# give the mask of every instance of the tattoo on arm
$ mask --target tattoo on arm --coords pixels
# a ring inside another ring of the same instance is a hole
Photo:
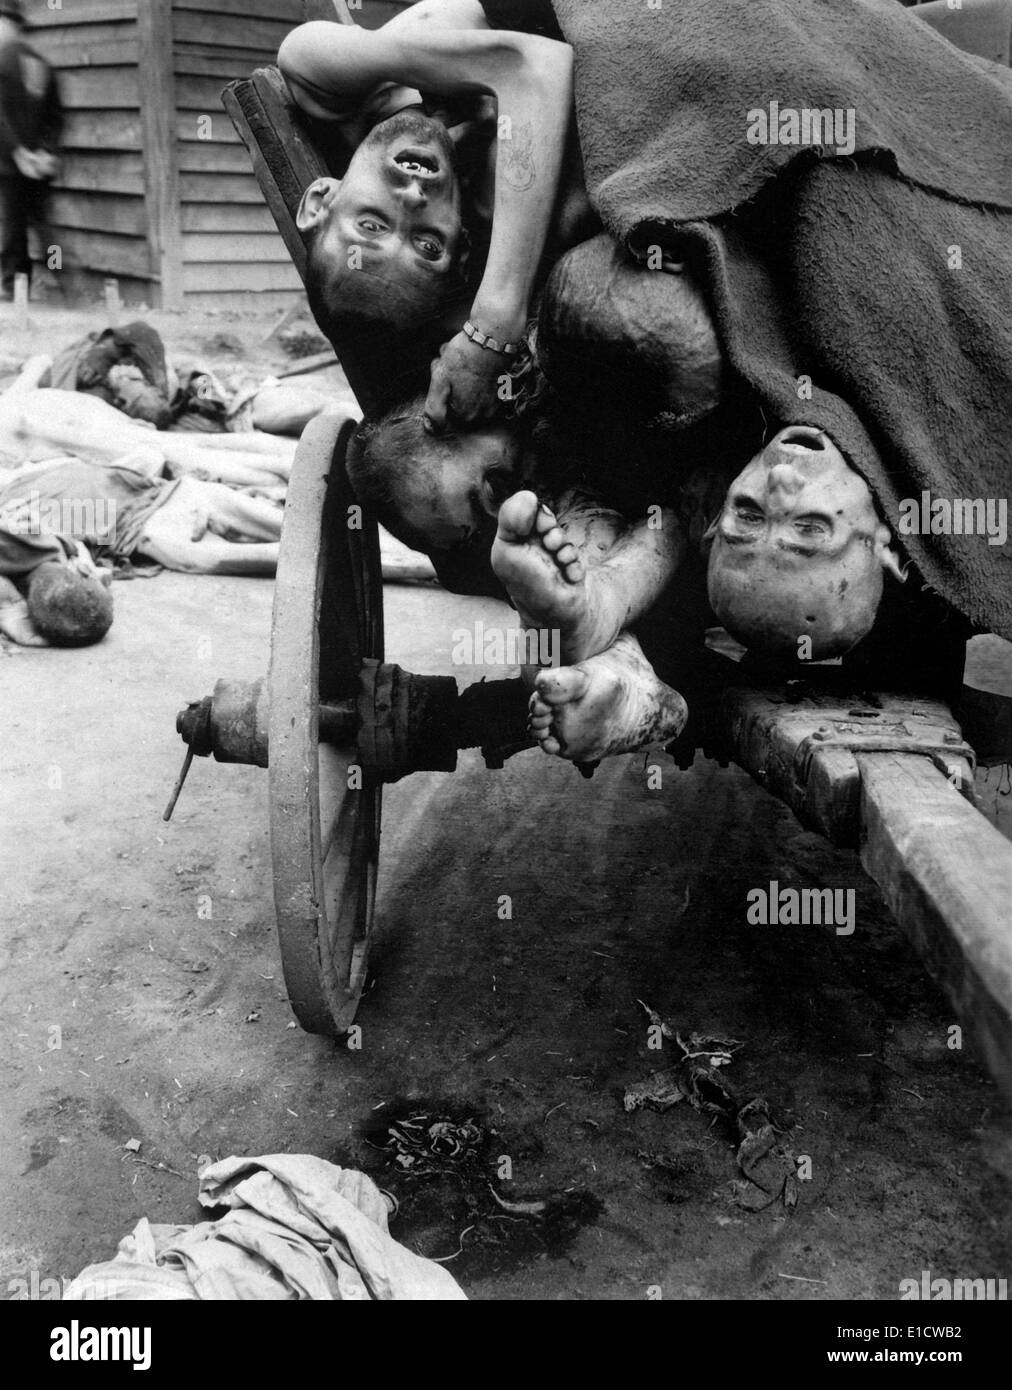
[[[524,191],[533,184],[536,173],[533,146],[533,133],[530,120],[513,122],[508,117],[504,123],[501,119],[498,146],[499,164],[504,180],[514,191]]]

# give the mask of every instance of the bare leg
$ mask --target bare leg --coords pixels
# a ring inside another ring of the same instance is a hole
[[[286,385],[261,387],[253,399],[253,423],[255,428],[273,435],[298,438],[309,421],[330,407],[327,398],[319,393],[305,388]]]
[[[212,481],[242,487],[266,488],[280,486],[279,477],[287,478],[287,474],[273,468],[270,458],[256,454],[211,453],[198,448],[183,451],[174,445],[165,450],[168,473],[174,477],[190,477],[197,481]],[[179,434],[165,437],[179,439]],[[218,436],[205,436],[212,439]]]
[[[684,549],[682,534],[672,510],[659,510],[657,516],[627,525],[618,514],[579,496],[564,499],[558,517],[531,492],[523,491],[508,499],[500,509],[498,534],[492,550],[492,565],[525,622],[531,627],[559,630],[564,661],[575,663],[608,649],[622,632],[637,621],[656,601],[672,579]]]
[[[279,543],[235,543],[208,532],[209,509],[202,485],[192,479],[183,479],[171,497],[148,518],[136,549],[170,569],[192,573],[270,576],[276,572]]]
[[[168,569],[197,574],[242,575],[258,577],[270,577],[276,573],[279,549],[278,543],[257,543],[241,544],[227,541],[209,534],[195,542],[177,536],[162,536],[157,528],[145,532],[138,549]]]
[[[200,435],[197,442],[183,434],[171,434],[165,452],[171,467],[182,472],[196,473],[202,467],[216,479],[231,483],[258,482],[259,478],[245,478],[239,475],[245,471],[263,474],[267,485],[289,482],[297,444],[295,440],[257,431]]]
[[[283,510],[269,500],[236,491],[219,483],[200,483],[201,497],[207,509],[208,529],[218,536],[239,536],[257,541],[276,541],[280,538]]]

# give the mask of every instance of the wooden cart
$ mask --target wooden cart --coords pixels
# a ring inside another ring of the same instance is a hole
[[[385,660],[378,533],[367,514],[360,530],[347,526],[348,507],[355,503],[343,463],[354,420],[327,415],[312,422],[299,443],[288,495],[276,585],[269,675],[251,685],[219,680],[212,695],[181,712],[176,727],[193,754],[268,767],[274,890],[284,975],[290,1001],[301,1025],[311,1032],[339,1034],[351,1025],[365,980],[380,841],[382,785],[419,769],[453,771],[458,748],[481,746],[488,766],[500,769],[511,754],[526,748],[526,700],[518,681],[484,682],[459,693],[453,678],[414,676]],[[954,1008],[1005,1094],[1012,1097],[1012,846],[973,806],[974,754],[949,709],[938,700],[911,693],[866,694],[819,681],[813,669],[812,680],[757,690],[731,675],[715,693],[701,745],[706,754],[737,763],[837,846],[859,847],[862,863]],[[330,149],[325,160],[274,68],[227,88],[224,102],[248,148],[263,192],[300,274],[306,257],[293,217],[304,187],[321,173],[341,174],[349,152]],[[370,409],[370,389],[348,344],[334,344],[362,409]],[[696,750],[679,755],[684,766]]]

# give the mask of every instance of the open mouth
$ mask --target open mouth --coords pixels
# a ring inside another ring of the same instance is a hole
[[[398,152],[394,157],[394,162],[397,167],[414,175],[434,176],[440,172],[439,162],[432,154],[415,149],[405,149]]]

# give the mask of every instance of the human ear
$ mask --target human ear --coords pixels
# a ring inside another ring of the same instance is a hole
[[[297,229],[303,234],[321,224],[329,214],[331,205],[340,187],[340,181],[331,177],[322,177],[313,181],[303,193],[295,218]]]
[[[885,525],[879,525],[876,531],[874,545],[875,555],[882,567],[893,575],[899,583],[906,583],[906,567],[901,560],[898,554],[889,544],[892,538],[891,533]]]

